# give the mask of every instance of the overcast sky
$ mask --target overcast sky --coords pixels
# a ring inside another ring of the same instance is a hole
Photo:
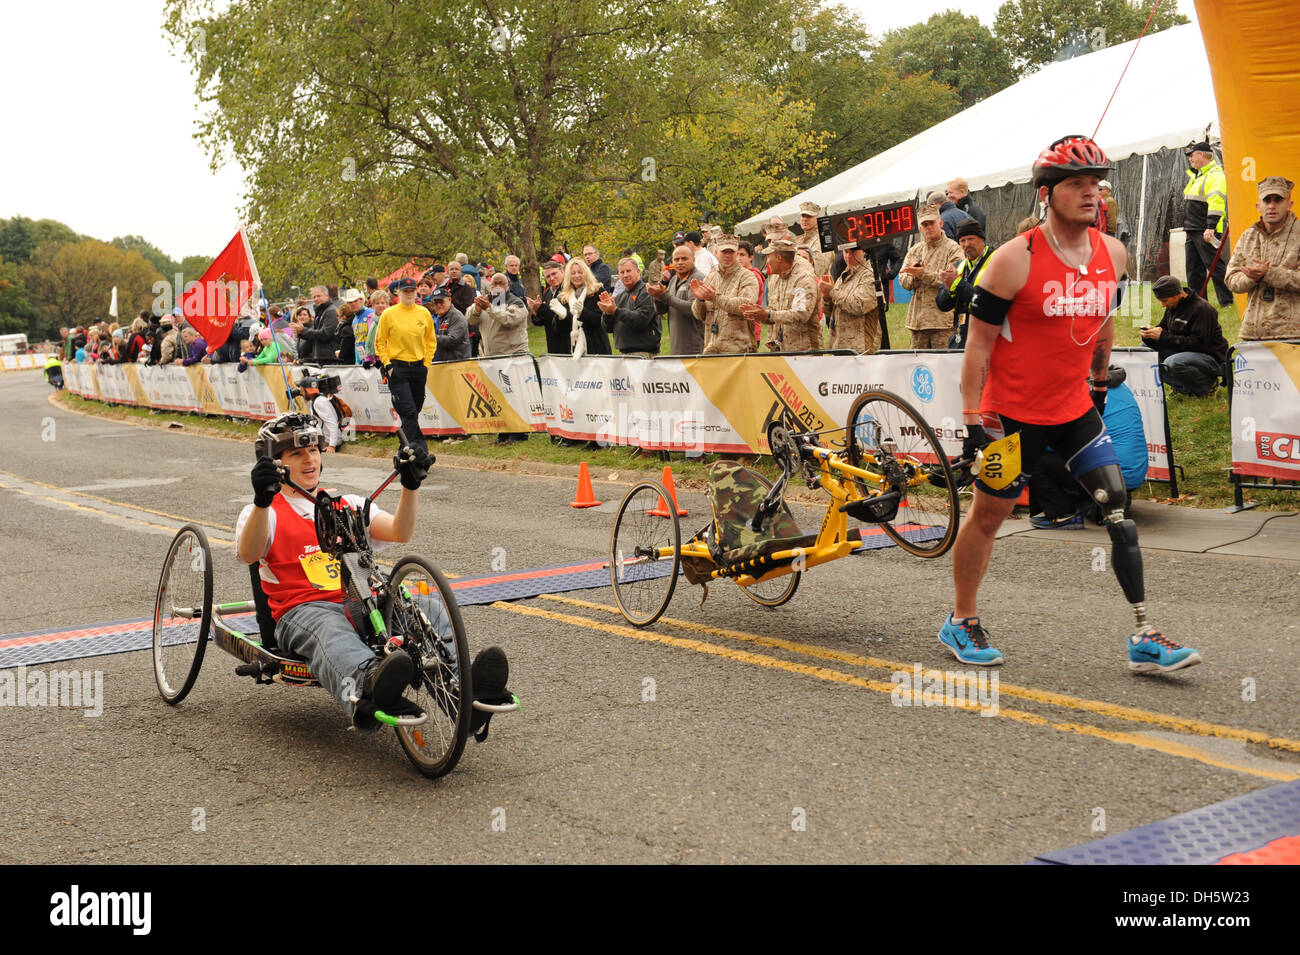
[[[60,220],[79,232],[105,240],[128,234],[142,235],[176,260],[191,254],[215,255],[236,231],[243,188],[242,171],[231,164],[214,173],[208,168],[207,152],[193,137],[198,106],[191,74],[162,38],[162,0],[35,0],[5,0],[4,27],[9,40],[0,59],[0,82],[7,95],[5,116],[9,139],[0,155],[0,219],[15,215]],[[990,25],[1002,0],[846,0],[875,35],[924,20],[937,11],[958,8]],[[1192,0],[1178,0],[1178,9],[1195,21]]]

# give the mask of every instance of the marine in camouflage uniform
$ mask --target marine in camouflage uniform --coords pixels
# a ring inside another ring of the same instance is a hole
[[[767,257],[770,275],[767,284],[767,306],[756,305],[743,310],[746,318],[775,326],[773,337],[768,343],[770,350],[789,352],[820,350],[821,338],[819,311],[820,297],[811,266],[796,251],[790,236],[778,236],[762,250]]]
[[[937,307],[937,293],[945,285],[939,275],[949,268],[958,269],[965,258],[960,245],[945,235],[937,206],[928,206],[921,210],[918,219],[922,228],[922,237],[908,249],[899,278],[901,286],[913,293],[908,309],[906,326],[911,333],[911,348],[946,348],[952,325],[951,318]],[[923,263],[920,275],[911,274],[908,269],[913,268],[918,260]]]
[[[860,354],[873,354],[880,349],[882,336],[874,272],[863,246],[854,246],[844,250],[846,269],[832,285],[828,276],[819,283],[824,298],[828,298],[835,311],[836,327],[832,347],[852,349]]]
[[[753,305],[759,297],[758,279],[749,269],[740,265],[735,255],[739,239],[730,235],[720,237],[716,244],[719,251],[719,268],[707,276],[702,283],[692,283],[692,294],[696,296],[691,313],[705,325],[706,341],[703,354],[753,353],[757,346],[751,329],[742,312],[743,307]],[[701,298],[696,289],[712,289],[714,294],[712,300]]]
[[[810,201],[800,204],[800,218],[802,233],[796,242],[800,249],[808,249],[812,259],[812,269],[816,278],[830,276],[832,267],[835,261],[835,252],[822,252],[817,220],[822,213],[822,207]],[[830,331],[831,347],[836,347],[836,326],[832,304],[827,297],[823,295],[821,305],[823,322]]]
[[[1226,284],[1233,292],[1250,294],[1239,333],[1242,340],[1300,339],[1300,226],[1292,209],[1291,193],[1294,183],[1282,177],[1272,176],[1260,181],[1258,188],[1261,219],[1244,231],[1237,242],[1225,275]],[[1265,272],[1259,274],[1263,262],[1269,263]]]

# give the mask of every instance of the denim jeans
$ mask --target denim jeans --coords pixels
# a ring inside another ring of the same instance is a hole
[[[322,687],[339,700],[348,716],[354,719],[356,707],[348,697],[360,694],[365,672],[379,657],[361,638],[348,620],[342,604],[324,600],[315,600],[294,607],[282,616],[276,628],[276,638],[282,648],[305,659]],[[434,596],[424,595],[415,597],[439,635],[449,638],[452,633],[450,619],[442,600]],[[379,723],[359,728],[374,731],[380,728]]]
[[[1161,365],[1162,380],[1176,392],[1196,395],[1203,394],[1215,386],[1221,375],[1221,364],[1211,356],[1201,353],[1188,351],[1173,354],[1164,359]]]

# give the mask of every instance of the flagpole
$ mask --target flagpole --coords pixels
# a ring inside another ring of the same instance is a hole
[[[272,332],[272,338],[277,350],[277,363],[281,369],[285,385],[286,401],[291,410],[297,408],[296,400],[292,394],[293,388],[285,368],[284,357],[280,344],[275,339],[275,331],[272,326],[271,318],[263,284],[258,271],[248,238],[246,225],[241,221],[238,232],[241,238],[253,280],[258,289],[260,308],[266,323],[266,328]],[[303,413],[307,413],[308,409],[305,398],[302,399]]]

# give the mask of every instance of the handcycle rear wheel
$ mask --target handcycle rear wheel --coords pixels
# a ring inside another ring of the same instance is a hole
[[[450,585],[439,570],[423,558],[411,556],[398,561],[389,578],[389,593],[382,610],[390,634],[404,636],[406,647],[416,661],[416,680],[404,693],[405,698],[420,707],[429,717],[422,725],[394,727],[400,744],[413,765],[425,776],[436,779],[454,769],[464,749],[470,727],[472,703],[471,659],[461,614]]]
[[[896,513],[888,520],[874,522],[906,552],[929,559],[946,553],[956,538],[960,515],[956,484],[948,459],[932,429],[915,409],[896,395],[886,391],[873,391],[860,394],[851,407],[846,428],[848,464],[883,476],[886,480],[881,486],[856,477],[852,482],[864,497],[870,498],[903,483],[903,494]]]
[[[620,503],[611,537],[609,567],[612,588],[617,605],[626,619],[635,626],[646,626],[657,620],[667,608],[675,588],[681,561],[681,541],[680,524],[669,493],[658,482],[644,481],[631,488]],[[660,511],[668,516],[659,516],[653,511]],[[666,509],[659,508],[666,501]]]
[[[760,605],[771,608],[782,606],[793,597],[801,580],[802,572],[794,569],[791,573],[755,583],[741,588],[745,595]],[[769,491],[772,484],[755,471],[753,477]],[[771,437],[777,429],[774,427],[768,430]],[[794,461],[798,461],[796,449]],[[773,453],[778,453],[774,446]]]
[[[199,672],[210,633],[213,595],[213,573],[210,547],[203,531],[195,525],[186,524],[177,532],[164,559],[156,596],[152,627],[152,656],[155,678],[161,696],[169,704],[176,705],[191,691]]]
[[[751,599],[762,606],[773,608],[781,606],[793,598],[802,577],[802,571],[792,571],[791,573],[755,583],[740,589]]]

